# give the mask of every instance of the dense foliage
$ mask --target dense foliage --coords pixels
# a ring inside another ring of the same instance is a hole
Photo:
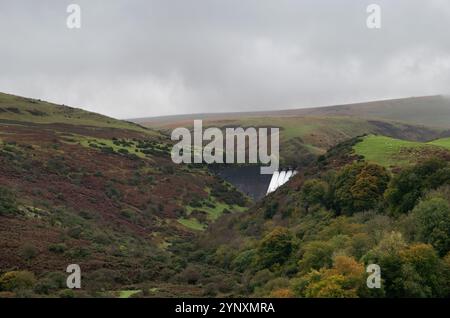
[[[254,212],[243,218],[230,217],[227,221],[213,226],[208,237],[209,241],[203,240],[201,245],[207,255],[204,259],[208,264],[226,268],[241,273],[242,279],[234,282],[234,293],[243,295],[285,297],[450,297],[450,184],[448,163],[435,158],[399,172],[391,172],[379,166],[362,162],[353,163],[337,169],[330,169],[320,174],[306,178],[299,188],[285,188],[284,192],[269,196]],[[378,264],[381,269],[382,284],[380,289],[369,289],[366,284],[367,276],[366,269],[369,264]],[[221,230],[228,227],[228,232]],[[217,233],[224,233],[219,238]]]

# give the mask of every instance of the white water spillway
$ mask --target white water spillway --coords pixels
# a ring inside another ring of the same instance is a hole
[[[269,194],[275,191],[280,187],[290,180],[293,176],[297,174],[297,171],[293,170],[284,170],[280,172],[279,171],[275,171],[272,176],[267,192],[267,194]]]

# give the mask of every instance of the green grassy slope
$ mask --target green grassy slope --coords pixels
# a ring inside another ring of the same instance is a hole
[[[450,138],[443,138],[430,142],[429,143],[429,144],[443,147],[448,148],[450,149]]]
[[[141,132],[148,134],[155,134],[155,132],[133,123],[119,120],[102,115],[63,105],[59,105],[39,100],[0,93],[0,120],[4,120],[47,124],[60,123],[67,124],[109,128],[123,129]]]
[[[369,135],[354,146],[355,153],[364,157],[367,161],[376,163],[386,167],[395,167],[408,165],[416,163],[420,160],[432,155],[438,155],[450,151],[450,138],[439,139],[428,143],[406,141],[398,139],[382,136]]]

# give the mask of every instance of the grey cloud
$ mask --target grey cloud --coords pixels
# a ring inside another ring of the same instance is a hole
[[[332,104],[384,98],[449,93],[450,81],[450,39],[447,32],[450,26],[450,2],[443,0],[353,1],[313,0],[161,0],[157,1],[135,0],[74,0],[68,1],[52,0],[0,0],[0,91],[35,97],[76,106],[121,118],[151,116],[184,113],[264,110]],[[382,30],[370,30],[365,27],[366,6],[373,2],[381,4],[383,24]],[[65,26],[66,8],[69,3],[79,3],[82,9],[82,30],[68,30]]]

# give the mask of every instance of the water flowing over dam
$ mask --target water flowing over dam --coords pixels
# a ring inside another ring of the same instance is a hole
[[[275,191],[280,187],[290,180],[291,178],[297,174],[297,171],[293,170],[284,170],[282,171],[275,171],[272,177],[269,185],[266,194],[269,194]]]
[[[223,179],[232,184],[238,189],[256,201],[260,200],[267,195],[273,192],[284,184],[297,173],[295,170],[287,169],[280,171],[275,171],[273,175],[260,175],[260,166],[221,166],[219,167],[212,167],[211,170]]]

